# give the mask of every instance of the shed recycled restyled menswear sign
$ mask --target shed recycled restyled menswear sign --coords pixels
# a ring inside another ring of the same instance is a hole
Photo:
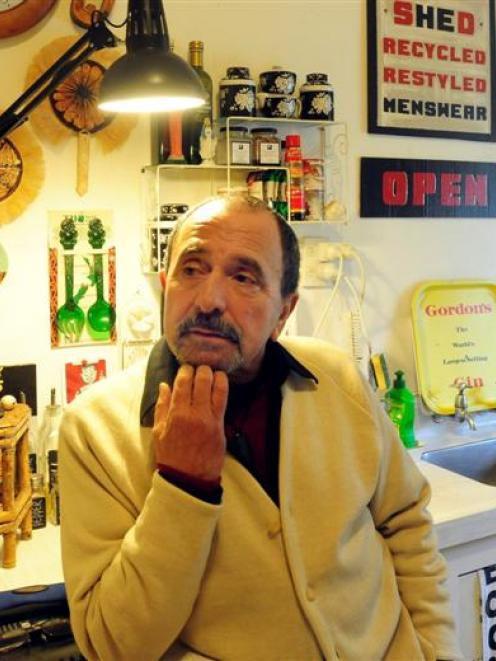
[[[494,0],[368,0],[368,44],[369,132],[461,138],[475,140],[495,140],[494,113],[494,91],[491,79],[491,67],[494,51]]]

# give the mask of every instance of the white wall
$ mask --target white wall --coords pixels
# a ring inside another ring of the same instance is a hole
[[[404,157],[490,161],[496,154],[494,144],[467,141],[370,135],[366,131],[366,21],[365,0],[216,0],[167,0],[166,5],[169,28],[177,52],[185,57],[188,43],[192,38],[205,41],[205,65],[216,86],[228,66],[249,65],[253,76],[277,64],[296,70],[301,82],[309,71],[327,71],[336,93],[336,119],[348,121],[351,218],[349,225],[303,230],[307,233],[353,243],[364,259],[367,276],[365,316],[374,351],[385,351],[392,367],[405,369],[411,383],[415,383],[410,321],[410,300],[413,288],[421,280],[443,278],[495,278],[494,244],[496,239],[496,220],[358,219],[359,159],[363,156]],[[118,305],[122,306],[141,285],[158,297],[158,286],[151,276],[142,276],[139,261],[140,167],[149,162],[148,119],[142,119],[122,148],[104,156],[94,140],[92,144],[89,193],[81,199],[74,190],[75,168],[75,139],[71,139],[56,148],[42,141],[46,165],[46,180],[41,193],[30,207],[11,224],[0,226],[0,241],[11,259],[8,277],[0,287],[0,363],[37,362],[40,407],[47,403],[50,386],[61,387],[62,364],[96,356],[106,357],[111,368],[120,364],[120,348],[108,347],[49,350],[46,210],[70,208],[112,208],[115,217],[118,278]],[[0,41],[0,104],[5,107],[21,92],[27,66],[41,47],[58,36],[79,33],[69,19],[69,0],[59,0],[55,9],[40,25],[21,36]],[[303,309],[315,319],[318,312],[312,295],[305,294]],[[117,0],[112,17],[117,23],[124,15],[126,2]]]

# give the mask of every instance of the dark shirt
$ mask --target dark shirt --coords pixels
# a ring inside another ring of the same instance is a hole
[[[277,505],[278,499],[279,429],[282,397],[281,388],[291,370],[303,377],[317,381],[316,377],[300,363],[281,344],[269,340],[260,372],[254,380],[245,384],[230,384],[225,420],[225,430],[228,452],[240,462],[257,480]],[[159,383],[163,381],[172,386],[179,365],[162,337],[152,350],[148,363],[140,413],[142,426],[152,426],[154,409],[158,394]],[[207,484],[161,465],[158,470],[164,478],[191,494],[212,503],[220,503],[222,490],[219,484]]]

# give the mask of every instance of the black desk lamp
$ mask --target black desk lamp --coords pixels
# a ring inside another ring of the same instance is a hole
[[[206,99],[206,93],[200,78],[189,64],[170,50],[170,43],[162,0],[128,0],[128,9],[126,23],[126,54],[113,63],[104,75],[101,85],[99,107],[108,112],[126,112],[135,113],[183,110],[202,105]],[[55,90],[61,82],[96,50],[116,46],[120,40],[105,26],[105,17],[99,12],[93,12],[91,28],[71,47],[18,98],[0,117],[0,140],[26,121],[30,112]]]

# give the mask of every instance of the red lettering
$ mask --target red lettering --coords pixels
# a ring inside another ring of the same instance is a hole
[[[408,40],[400,39],[398,41],[398,54],[400,55],[404,55],[408,56],[410,54],[409,43],[410,43]]]
[[[460,191],[461,174],[449,173],[441,173],[441,205],[446,206],[460,206],[461,202]]]
[[[441,89],[445,89],[447,83],[448,77],[448,75],[439,73],[438,76],[439,81],[441,88]]]
[[[472,13],[460,11],[458,14],[457,26],[459,34],[464,34],[473,35],[475,31],[475,18]]]
[[[436,316],[436,309],[434,305],[427,305],[425,309],[425,312],[427,316]]]
[[[408,192],[408,180],[406,172],[398,171],[386,171],[383,173],[382,184],[382,199],[384,204],[391,206],[404,206],[407,204]]]
[[[465,63],[473,63],[474,61],[474,52],[472,49],[464,48],[462,50],[462,61]]]
[[[413,13],[411,3],[403,1],[396,0],[393,5],[394,19],[394,23],[398,25],[413,25]]]
[[[412,55],[415,57],[423,57],[423,44],[420,42],[412,42]]]
[[[434,172],[415,172],[413,175],[413,193],[412,204],[416,206],[425,206],[426,199],[426,195],[430,195],[436,193],[436,178]]]
[[[420,71],[414,71],[412,75],[412,84],[415,86],[423,86],[424,82],[424,72]]]
[[[425,47],[427,53],[427,57],[432,60],[435,47],[435,44],[427,43],[426,42]]]
[[[451,75],[450,77],[451,85],[451,89],[456,90],[460,90],[462,89],[458,83],[455,75]]]
[[[448,54],[449,50],[447,45],[439,45],[437,51],[437,56],[439,60],[447,60],[448,58]],[[442,54],[445,53],[445,55]]]
[[[386,36],[383,40],[383,52],[386,54],[395,54],[395,39],[387,37]]]
[[[488,178],[487,174],[481,174],[479,175],[466,175],[465,184],[465,195],[464,204],[468,206],[488,206]]]
[[[410,71],[405,69],[399,69],[398,72],[398,83],[403,84],[410,84]]]
[[[477,80],[476,78],[476,91],[479,92],[485,92],[486,90],[486,81],[487,80],[478,78]]]
[[[486,55],[485,51],[480,51],[480,50],[475,52],[475,62],[482,65],[485,64],[486,60]]]
[[[395,69],[390,67],[384,67],[384,82],[387,83],[394,83],[396,82]]]
[[[474,82],[473,78],[470,78],[464,77],[463,82],[463,90],[466,91],[474,91]]]

